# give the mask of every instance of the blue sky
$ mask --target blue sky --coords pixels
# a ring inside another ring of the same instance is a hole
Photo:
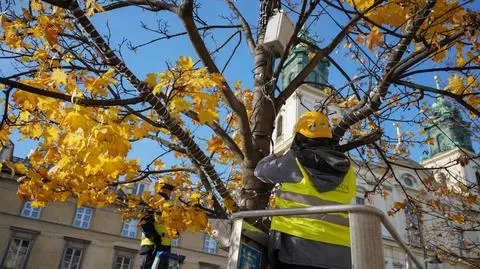
[[[117,11],[96,15],[92,20],[102,34],[107,34],[107,21],[111,34],[111,44],[118,44],[124,39],[135,45],[158,37],[158,35],[140,28],[142,22],[155,28],[157,19],[168,23],[171,34],[184,31],[178,18],[168,12],[153,13],[133,8],[124,8]],[[146,74],[165,71],[167,62],[173,63],[182,55],[191,56],[196,60],[198,59],[186,36],[154,43],[141,48],[134,52],[130,51],[124,46],[121,53],[127,64],[139,78],[145,78]],[[253,60],[246,45],[242,43],[225,72],[225,76],[230,83],[237,80],[243,81],[245,87],[251,88],[253,81]],[[203,6],[200,10],[200,15],[206,19],[209,24],[227,24],[218,16],[230,14],[223,1],[216,0],[201,1]],[[311,31],[313,35],[318,37],[320,41],[320,46],[327,44],[331,37],[338,33],[339,29],[328,16],[322,16],[319,22]],[[131,157],[141,157],[143,163],[152,159],[158,154],[156,143],[152,142],[135,143],[130,154]],[[257,24],[258,2],[250,0],[240,0],[235,3],[250,23]],[[343,58],[344,51],[341,45],[331,56],[341,65],[352,78],[356,74],[358,65],[352,60]],[[208,36],[206,40],[209,47],[213,47],[214,42],[221,43],[235,30],[215,30],[214,35]],[[32,141],[16,142],[16,156],[25,156],[34,145]],[[331,84],[337,87],[343,85],[345,79],[331,66],[329,79]],[[419,80],[425,85],[434,86],[432,74],[416,76],[415,80]],[[0,68],[5,75],[14,72],[4,60],[0,60]],[[221,69],[229,54],[223,53],[214,56]],[[418,161],[424,148],[411,148],[413,159]],[[387,123],[384,127],[389,135],[395,138],[393,125]],[[408,126],[402,125],[402,131],[418,131],[418,126]],[[347,21],[343,16],[334,17],[342,26]],[[230,42],[225,51],[230,52],[236,42]],[[411,117],[411,112],[406,111],[404,116]],[[442,82],[446,83],[446,77],[442,78]]]

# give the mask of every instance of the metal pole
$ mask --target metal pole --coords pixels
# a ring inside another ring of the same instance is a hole
[[[230,238],[230,243],[228,259],[227,269],[237,269],[239,265],[239,256],[241,237],[243,220],[240,218],[234,220],[232,226],[232,230]]]
[[[379,217],[363,213],[350,213],[349,217],[350,221],[350,229],[351,247],[352,263],[355,267],[355,269],[382,269],[385,267],[384,262],[383,247],[381,233],[381,226]]]
[[[362,214],[366,216],[365,218],[374,218],[380,221],[398,244],[408,255],[415,264],[417,268],[424,268],[424,265],[414,256],[412,252],[403,241],[398,233],[382,211],[374,207],[362,205],[334,205],[330,206],[319,206],[303,208],[274,209],[266,210],[239,211],[232,214],[230,219],[235,220],[253,217],[261,217],[276,216],[280,215],[285,216],[296,215],[341,212],[350,212],[350,222],[355,214]],[[234,238],[233,233],[231,239],[231,244],[240,244],[240,236]],[[375,229],[374,234],[381,239],[381,230]],[[236,256],[231,256],[235,258],[235,262],[238,258],[238,252]],[[381,240],[380,245],[383,252],[383,245]],[[229,269],[238,269],[235,267],[226,267]],[[383,265],[379,268],[383,268]],[[367,234],[366,236],[371,236]]]

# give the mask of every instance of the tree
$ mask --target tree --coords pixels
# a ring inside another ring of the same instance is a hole
[[[334,137],[339,149],[362,161],[377,160],[390,165],[405,153],[394,145],[397,141],[389,135],[388,126],[393,122],[403,122],[423,128],[430,115],[428,108],[433,94],[445,96],[470,117],[472,131],[475,136],[480,92],[477,83],[479,52],[478,33],[479,19],[477,12],[470,10],[470,1],[377,1],[261,0],[256,23],[232,0],[213,4],[190,0],[130,0],[122,1],[32,0],[28,3],[8,1],[1,5],[2,61],[12,64],[0,77],[4,95],[0,139],[4,145],[15,128],[26,138],[37,140],[39,145],[29,156],[30,166],[4,163],[23,175],[18,193],[20,199],[33,199],[35,205],[43,206],[50,201],[64,201],[71,197],[78,198],[78,204],[101,206],[119,203],[127,218],[140,216],[144,205],[159,209],[171,230],[200,229],[207,227],[207,213],[221,218],[235,210],[265,208],[272,188],[256,179],[253,172],[258,161],[269,153],[276,116],[286,101],[320,62],[328,60],[335,71],[336,83],[321,85],[329,103],[338,105],[344,112],[342,118],[332,118]],[[140,29],[155,34],[151,41],[142,44],[137,40],[115,42],[108,26],[101,28],[91,21],[97,17],[119,16],[123,10],[142,11],[144,15],[159,14],[182,26],[183,30],[172,33],[167,20],[162,18],[157,25],[142,23]],[[122,56],[150,45],[163,49],[161,42],[175,38],[191,45],[196,54],[192,57],[182,56],[164,70],[152,70],[144,77],[139,77]],[[294,21],[294,32],[280,57],[275,57],[263,44],[267,22],[279,7],[284,9]],[[116,189],[146,178],[155,180],[157,189],[167,182],[177,187],[175,201],[167,202],[161,196],[148,194],[118,200]],[[309,64],[284,86],[279,78],[290,48],[303,45],[309,52]],[[253,73],[252,90],[224,75],[226,68],[248,56],[244,53],[238,58],[239,48],[250,52]],[[142,161],[149,164],[142,170],[139,161],[126,158],[134,142],[150,139],[158,143],[156,159]],[[424,79],[429,73],[450,76],[444,91],[428,85]],[[424,143],[422,130],[412,130],[401,137],[405,145],[413,147]],[[205,12],[212,7],[228,8],[229,14],[220,17]],[[383,179],[372,174],[377,182],[372,190],[380,190]],[[303,38],[302,32],[307,31],[319,40]],[[478,184],[467,188],[468,196],[478,189]],[[218,36],[226,37],[223,43],[217,43]],[[231,45],[235,37],[239,42]]]

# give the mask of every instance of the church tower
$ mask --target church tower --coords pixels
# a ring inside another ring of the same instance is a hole
[[[308,64],[309,60],[309,50],[307,49],[307,45],[301,44],[297,44],[291,51],[285,62],[282,73],[281,72],[282,89],[285,89],[288,85],[304,68]],[[314,87],[320,88],[324,88],[324,84],[328,84],[328,74],[329,76],[328,68],[330,64],[327,60],[323,60],[320,64],[317,65],[313,71],[309,74],[305,80],[305,83],[307,83]],[[308,37],[308,33],[306,31],[302,31],[299,35],[300,39],[304,39],[316,45],[316,42],[312,38]]]
[[[443,95],[439,95],[436,97],[436,101],[431,108],[431,119],[432,123],[425,129],[427,138],[432,138],[435,143],[429,146],[427,158],[431,158],[440,153],[448,151],[460,147],[466,151],[473,152],[473,148],[471,138],[471,132],[469,128],[469,124],[462,119],[459,109],[453,106],[453,104],[446,100]],[[440,88],[438,84],[438,77],[436,80],[437,88]]]
[[[462,116],[458,108],[457,108],[442,95],[437,95],[435,103],[432,105],[430,115],[430,122],[425,129],[425,134],[427,139],[433,142],[429,146],[427,154],[422,157],[421,164],[426,167],[440,167],[457,161],[459,157],[466,154],[472,156],[474,153],[471,136],[470,124],[463,120]],[[449,168],[450,175],[436,175],[437,180],[447,180],[451,186],[459,182],[469,185],[475,182],[477,177],[480,176],[480,169],[477,165],[478,161],[470,161],[468,165],[464,167],[457,165]],[[440,89],[439,81],[437,76],[435,76],[437,89]]]

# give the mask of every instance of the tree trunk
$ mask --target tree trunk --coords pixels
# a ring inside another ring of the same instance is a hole
[[[272,15],[275,1],[271,0],[263,0],[260,7],[259,30],[257,41],[257,46],[255,52],[254,86],[253,113],[251,120],[253,145],[255,148],[255,155],[250,159],[246,158],[243,165],[243,178],[244,188],[241,195],[242,200],[241,205],[242,209],[252,210],[253,209],[264,209],[268,202],[271,186],[263,183],[254,176],[253,172],[259,160],[270,153],[270,143],[274,125],[275,115],[274,117],[273,101],[274,85],[271,84],[274,64],[274,57],[268,51],[263,48],[263,40],[268,19]]]

